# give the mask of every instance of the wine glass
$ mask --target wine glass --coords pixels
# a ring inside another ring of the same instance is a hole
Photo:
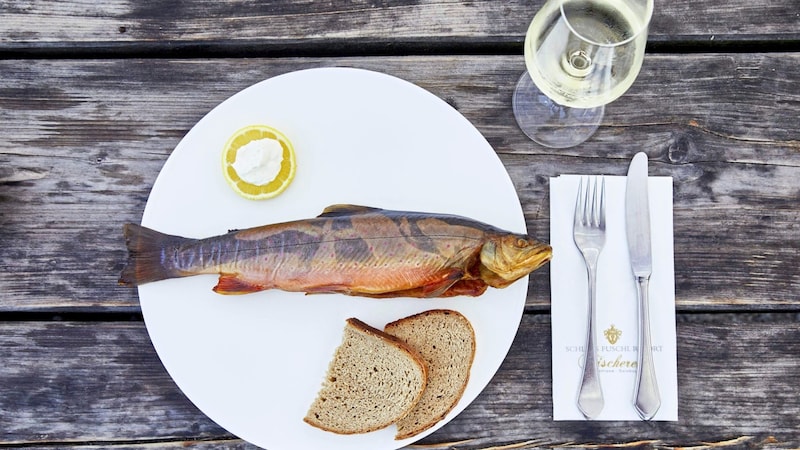
[[[524,52],[527,71],[519,80],[513,96],[513,108],[516,120],[523,132],[534,141],[551,148],[568,148],[582,143],[594,133],[603,118],[604,106],[622,95],[636,79],[643,61],[647,38],[647,31],[653,8],[653,0],[548,0],[533,19],[526,34]]]

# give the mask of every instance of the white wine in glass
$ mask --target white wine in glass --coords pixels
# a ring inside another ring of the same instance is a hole
[[[561,148],[571,147],[582,143],[594,133],[602,119],[605,105],[622,95],[636,79],[642,64],[647,40],[647,30],[653,9],[653,0],[549,0],[535,16],[527,31],[524,48],[527,72],[520,78],[514,94],[513,103],[514,114],[521,129],[533,140],[548,147]]]

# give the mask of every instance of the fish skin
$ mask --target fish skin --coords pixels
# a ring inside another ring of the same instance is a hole
[[[127,224],[124,230],[130,258],[120,277],[120,284],[137,285],[164,279],[205,274],[220,274],[219,282],[213,290],[222,294],[241,294],[270,289],[311,293],[336,293],[372,297],[440,297],[458,295],[480,296],[489,286],[504,287],[546,263],[551,257],[551,248],[529,236],[511,233],[483,223],[459,216],[386,210],[352,205],[333,205],[315,218],[261,226],[203,239],[192,239],[168,235],[134,224]]]

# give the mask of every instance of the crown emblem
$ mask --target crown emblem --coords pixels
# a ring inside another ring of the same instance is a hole
[[[604,331],[604,335],[608,342],[612,345],[616,344],[622,334],[622,331],[618,329],[612,324],[609,328]]]

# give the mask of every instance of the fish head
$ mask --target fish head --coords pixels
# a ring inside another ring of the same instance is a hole
[[[481,265],[480,269],[481,279],[491,286],[498,288],[505,287],[542,266],[552,258],[552,250],[550,246],[526,235],[508,233],[490,237],[481,249],[480,256]]]

